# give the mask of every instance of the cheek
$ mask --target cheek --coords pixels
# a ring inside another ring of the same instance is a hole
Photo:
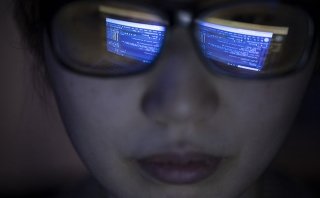
[[[255,163],[261,163],[260,167],[264,167],[271,159],[277,151],[282,142],[293,123],[298,110],[307,85],[311,70],[307,70],[301,74],[279,80],[250,83],[241,83],[224,84],[223,87],[233,86],[234,87],[220,92],[227,96],[221,105],[227,107],[223,110],[230,113],[224,117],[228,117],[230,122],[231,133],[236,142],[239,152],[242,157],[242,162],[244,166],[253,166],[248,164],[248,160],[255,161]]]
[[[46,50],[47,54],[48,69],[62,119],[69,135],[73,143],[80,155],[89,156],[93,153],[96,155],[105,155],[104,152],[112,152],[124,148],[128,151],[129,144],[125,144],[136,138],[139,137],[139,130],[133,131],[133,129],[146,128],[143,115],[140,109],[142,92],[146,84],[145,78],[134,77],[122,78],[100,78],[81,75],[68,70],[61,66],[54,58],[50,50]]]
[[[143,118],[140,109],[139,111],[141,90],[143,87],[143,81],[139,80],[133,81],[122,80],[88,79],[70,74],[66,73],[58,76],[55,81],[56,81],[55,89],[62,117],[68,130],[71,134],[75,133],[84,139],[99,139],[99,141],[111,141],[117,138],[129,138],[132,133],[127,133],[124,137],[123,131],[130,131],[133,127],[137,127]]]

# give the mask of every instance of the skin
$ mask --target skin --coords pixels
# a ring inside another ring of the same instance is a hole
[[[174,198],[178,197],[189,198],[193,197],[210,198],[214,197],[229,198],[244,196],[256,196],[247,194],[248,188],[253,184],[266,168],[279,148],[293,122],[313,69],[313,65],[308,65],[305,69],[298,73],[281,78],[265,80],[247,80],[212,74],[205,68],[193,46],[188,30],[183,28],[174,28],[169,38],[166,49],[152,71],[144,74],[122,78],[98,78],[75,73],[64,68],[53,56],[49,42],[46,39],[45,46],[46,60],[54,91],[62,117],[69,135],[79,154],[94,176],[110,193],[110,197],[119,198]],[[224,158],[214,174],[201,182],[185,185],[178,185],[163,183],[145,175],[136,164],[136,159],[154,154],[174,151],[192,151],[203,152]]]

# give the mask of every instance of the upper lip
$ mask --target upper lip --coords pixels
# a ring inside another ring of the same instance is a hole
[[[167,183],[178,184],[188,184],[198,182],[205,179],[214,173],[223,157],[216,157],[216,156],[200,152],[193,152],[189,151],[187,152],[179,152],[181,153],[173,152],[157,153],[137,160],[140,167],[144,172],[160,181]]]
[[[145,147],[141,147],[137,149],[132,149],[131,158],[135,159],[133,160],[148,158],[152,156],[171,156],[183,158],[183,157],[188,156],[198,157],[202,155],[213,156],[222,156],[220,152],[215,150],[215,149],[206,148],[201,145],[188,143],[182,144],[160,144],[156,143],[151,146]]]
[[[190,151],[186,152],[170,152],[158,153],[143,157],[137,160],[144,161],[151,161],[156,163],[158,162],[160,163],[165,161],[169,161],[182,163],[186,163],[190,161],[194,161],[205,160],[210,161],[210,159],[217,158],[219,158],[215,156],[210,154],[199,152]]]

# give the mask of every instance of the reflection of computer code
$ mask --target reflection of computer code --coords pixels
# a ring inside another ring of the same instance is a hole
[[[201,47],[203,51],[208,58],[228,65],[246,69],[255,71],[259,71],[263,68],[266,57],[267,56],[273,33],[269,32],[264,32],[249,30],[235,28],[204,22],[199,22],[199,35],[201,43]]]
[[[107,50],[112,53],[128,58],[134,59],[146,63],[151,63],[155,58],[158,54],[161,48],[163,41],[165,33],[165,28],[162,26],[144,24],[125,21],[107,18],[106,21],[107,46]]]

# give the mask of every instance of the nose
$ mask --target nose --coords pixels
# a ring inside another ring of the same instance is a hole
[[[189,33],[184,28],[176,28],[171,33],[166,46],[164,52],[156,66],[156,71],[144,95],[142,102],[142,107],[144,114],[155,122],[164,125],[169,125],[190,123],[194,124],[208,120],[213,116],[217,109],[219,101],[219,96],[215,88],[213,81],[213,76],[204,67],[202,62],[198,56]]]

